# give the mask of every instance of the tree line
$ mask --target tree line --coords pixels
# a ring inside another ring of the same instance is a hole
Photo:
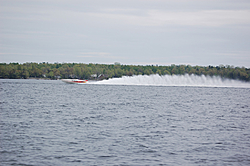
[[[201,66],[179,65],[162,66],[154,65],[148,65],[144,66],[140,65],[121,65],[120,63],[108,64],[95,64],[91,63],[87,64],[79,63],[26,63],[22,64],[16,63],[0,63],[0,78],[19,79],[35,78],[56,79],[66,79],[70,78],[89,79],[102,79],[115,78],[124,76],[143,75],[159,74],[160,75],[176,75],[193,74],[198,75],[221,76],[222,78],[237,79],[246,81],[250,81],[250,68],[240,67],[236,67],[228,65],[210,66]]]

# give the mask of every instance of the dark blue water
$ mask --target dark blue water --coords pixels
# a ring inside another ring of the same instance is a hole
[[[32,80],[0,80],[0,125],[1,129],[0,164],[5,165],[79,165],[207,165],[250,165],[250,88],[187,87],[141,86],[89,84],[79,85],[66,84],[60,81]]]

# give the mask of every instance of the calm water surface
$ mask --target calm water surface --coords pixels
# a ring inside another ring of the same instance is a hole
[[[97,85],[93,84],[77,85],[66,84],[60,81],[32,80],[0,80],[0,142],[0,165],[62,165],[172,165],[250,165],[250,88],[218,88],[184,87],[140,86]]]

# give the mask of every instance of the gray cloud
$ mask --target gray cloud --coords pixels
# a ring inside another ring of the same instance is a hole
[[[110,63],[113,61],[118,61],[129,64],[170,64],[172,63],[181,64],[185,63],[197,65],[208,65],[231,64],[237,66],[245,66],[250,67],[250,58],[249,54],[250,34],[249,30],[250,22],[250,2],[246,0],[235,1],[231,0],[171,0],[167,1],[163,0],[128,0],[124,1],[108,0],[87,1],[75,0],[70,1],[62,0],[39,0],[35,1],[29,0],[11,0],[9,1],[1,1],[0,10],[0,60],[4,62],[20,61],[18,62],[33,61],[63,62],[100,63]]]

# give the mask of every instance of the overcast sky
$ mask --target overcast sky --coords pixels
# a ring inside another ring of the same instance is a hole
[[[123,64],[156,65],[185,64],[206,66],[211,65],[216,66],[221,64],[225,65],[229,65],[250,67],[250,0],[0,0],[0,62],[17,62],[21,63],[30,62],[47,62],[51,63],[58,62],[93,63],[112,64],[117,61]]]

